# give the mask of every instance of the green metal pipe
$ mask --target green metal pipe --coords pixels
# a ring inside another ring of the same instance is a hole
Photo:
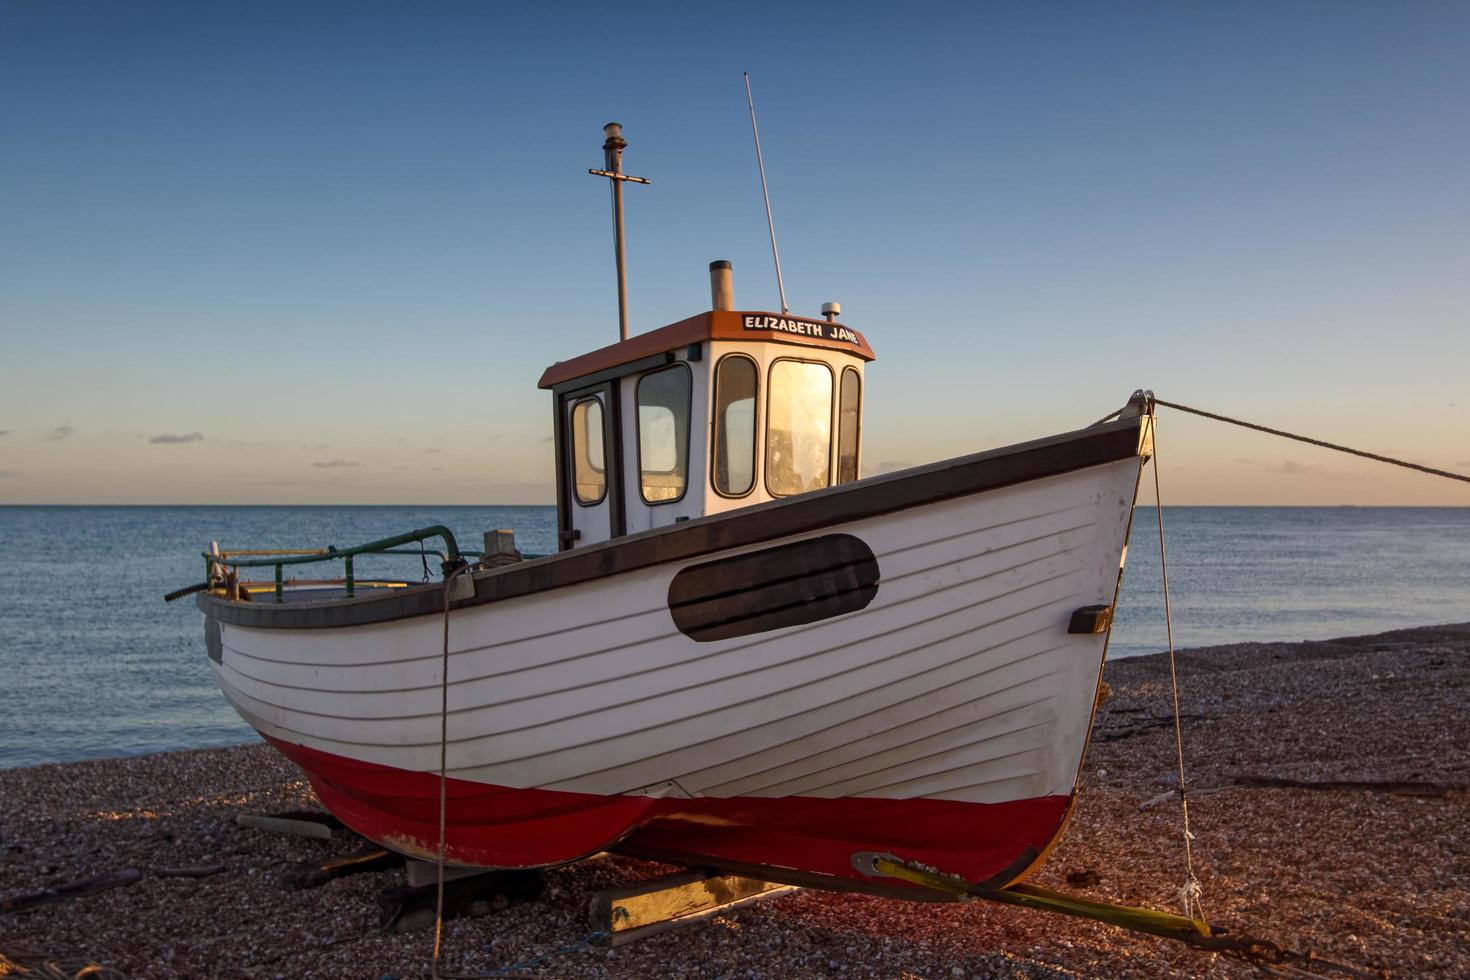
[[[330,546],[319,554],[248,558],[225,559],[233,567],[281,566],[288,564],[305,564],[345,558],[353,555],[369,553],[396,553],[419,554],[415,551],[403,552],[393,552],[389,550],[398,546],[437,537],[443,540],[445,547],[444,552],[439,552],[445,561],[458,562],[462,557],[453,533],[444,525],[434,525],[346,549]],[[207,552],[200,552],[207,560],[212,556]]]

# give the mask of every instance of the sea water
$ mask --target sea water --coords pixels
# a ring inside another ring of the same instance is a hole
[[[202,618],[190,597],[165,605],[162,594],[203,579],[202,551],[215,539],[224,549],[347,546],[439,522],[451,528],[464,548],[479,549],[483,530],[512,527],[523,552],[548,553],[556,547],[554,507],[394,507],[0,507],[0,767],[240,743],[257,737],[226,704],[214,684],[204,652]],[[1176,644],[1182,647],[1245,641],[1318,639],[1436,623],[1470,621],[1470,508],[1169,508],[1163,510]],[[1155,511],[1138,508],[1109,656],[1132,656],[1166,648]],[[426,566],[419,556],[358,558],[356,575],[421,580]],[[433,554],[426,565],[432,580],[439,575]]]

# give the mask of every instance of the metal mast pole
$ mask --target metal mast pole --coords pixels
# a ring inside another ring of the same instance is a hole
[[[618,293],[620,340],[628,339],[628,321],[626,267],[623,207],[622,180],[610,179],[613,207],[616,266]],[[622,153],[627,144],[620,134],[620,127],[610,123],[604,130],[607,137],[603,146],[606,169],[616,175],[622,175]]]
[[[590,174],[609,178],[611,184],[614,226],[614,241],[618,290],[620,340],[628,339],[628,317],[626,267],[622,185],[626,181],[648,184],[649,180],[624,174],[622,170],[622,154],[628,143],[622,136],[620,123],[609,123],[604,127],[605,141],[603,145],[605,170],[588,169]]]

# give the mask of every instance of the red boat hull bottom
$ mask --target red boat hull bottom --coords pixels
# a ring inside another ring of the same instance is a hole
[[[830,886],[903,893],[910,887],[900,882],[870,878],[853,868],[853,855],[862,852],[888,853],[978,882],[1009,883],[1046,852],[1065,821],[1071,797],[1049,796],[990,804],[924,799],[758,797],[663,799],[500,787],[451,778],[447,782],[446,861],[456,865],[499,868],[547,866],[569,862],[608,849],[768,873],[774,879],[821,885],[815,878],[834,878]],[[437,775],[362,762],[268,737],[274,746],[304,770],[322,803],[351,829],[374,841],[415,858],[434,860],[438,852],[439,782]]]

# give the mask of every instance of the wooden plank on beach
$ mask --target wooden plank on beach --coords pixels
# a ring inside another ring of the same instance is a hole
[[[707,870],[695,870],[594,893],[590,903],[590,917],[593,928],[606,934],[602,942],[609,946],[617,946],[707,919],[761,900],[791,893],[799,888],[735,875],[723,875]]]

